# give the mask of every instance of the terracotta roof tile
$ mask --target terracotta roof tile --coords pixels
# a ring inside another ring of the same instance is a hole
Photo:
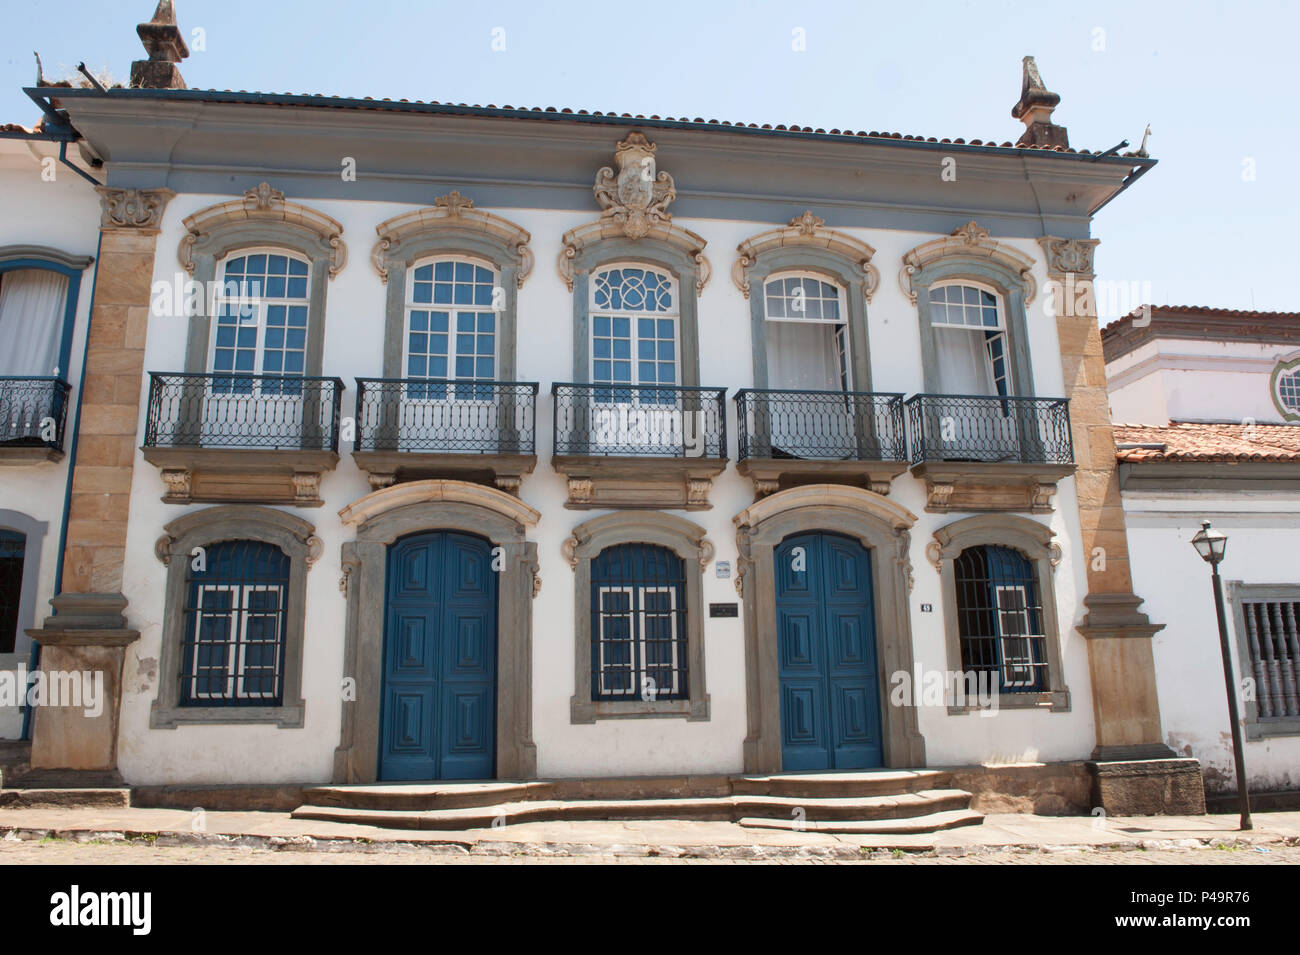
[[[1126,463],[1158,461],[1242,462],[1247,461],[1270,462],[1300,461],[1300,425],[1258,425],[1183,423],[1176,422],[1164,427],[1139,425],[1118,424],[1113,427],[1118,459]]]
[[[887,139],[954,145],[964,145],[1000,149],[1029,150],[1073,154],[1083,156],[1102,156],[1104,151],[1047,145],[1018,145],[1011,141],[994,139],[937,138],[918,135],[878,131],[828,130],[792,124],[760,124],[713,119],[661,116],[647,117],[651,121],[702,125],[728,129],[761,129],[846,138]],[[591,111],[578,108],[490,106],[445,103],[438,101],[413,99],[396,101],[386,97],[381,100],[368,96],[361,99],[369,102],[466,109],[490,115],[502,113],[561,114],[646,120],[646,116],[610,111]],[[191,90],[184,91],[190,97],[201,96],[205,93],[221,93],[248,96],[281,96],[295,98],[310,98],[317,101],[314,105],[337,108],[356,108],[360,100],[315,93],[299,94],[266,94],[243,90]],[[1143,160],[1147,158],[1134,151],[1119,154],[1119,158]]]
[[[1300,318],[1300,312],[1263,311],[1217,308],[1181,305],[1143,305],[1124,316],[1109,323],[1102,327],[1102,334],[1106,335],[1129,323],[1149,309],[1153,317],[1181,315],[1222,319],[1237,319],[1244,321],[1295,320]]]

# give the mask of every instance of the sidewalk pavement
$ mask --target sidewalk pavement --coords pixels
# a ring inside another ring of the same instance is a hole
[[[917,835],[830,834],[817,832],[814,821],[807,821],[805,830],[749,829],[730,822],[635,820],[530,823],[464,831],[397,830],[350,824],[291,819],[288,813],[124,808],[0,809],[0,835],[7,841],[55,838],[79,842],[141,840],[160,846],[215,846],[343,852],[422,847],[433,853],[552,856],[573,855],[662,856],[709,858],[858,858],[897,851],[952,856],[1011,851],[1036,852],[1144,850],[1225,845],[1300,846],[1300,811],[1255,814],[1255,830],[1240,833],[1236,815],[1128,817],[1053,817],[1018,814],[989,814],[981,825]]]

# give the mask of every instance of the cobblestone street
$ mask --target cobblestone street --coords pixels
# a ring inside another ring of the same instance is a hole
[[[541,864],[574,865],[611,863],[628,864],[736,864],[1000,865],[1300,865],[1300,846],[1252,846],[1184,848],[1145,850],[1138,848],[1056,848],[1034,851],[981,849],[954,856],[943,850],[920,852],[864,850],[862,859],[787,856],[773,859],[711,857],[624,855],[614,847],[591,847],[592,851],[574,855],[493,851],[479,847],[469,851],[457,846],[426,846],[395,844],[383,847],[344,850],[287,848],[274,850],[219,846],[157,846],[144,839],[80,842],[58,839],[0,841],[0,865],[36,864],[57,865],[311,865]]]

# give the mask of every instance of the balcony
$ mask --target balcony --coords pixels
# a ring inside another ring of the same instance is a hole
[[[892,480],[908,468],[902,395],[864,392],[745,389],[735,395],[739,426],[739,472],[752,480],[757,497],[783,488],[810,483],[837,483],[864,486],[878,494],[888,494]]]
[[[553,387],[554,468],[568,477],[568,508],[678,508],[688,510],[708,509],[712,479],[725,469],[727,443],[724,389],[681,386],[557,383]]]
[[[54,377],[0,377],[0,465],[24,465],[46,461],[58,461],[64,456],[64,436],[70,390],[69,384]]]
[[[1067,399],[1046,398],[921,394],[906,401],[912,473],[927,481],[927,511],[1007,511],[1050,512],[1058,481],[1075,470]]]
[[[151,373],[144,451],[145,459],[159,468],[167,490],[163,500],[169,503],[212,502],[276,503],[320,507],[320,478],[337,465],[342,381],[337,378],[242,374]]]
[[[462,381],[447,379],[358,379],[355,451],[352,455],[377,490],[399,481],[427,478],[453,478],[492,485],[516,495],[524,475],[535,467],[535,403],[538,386],[535,382]]]

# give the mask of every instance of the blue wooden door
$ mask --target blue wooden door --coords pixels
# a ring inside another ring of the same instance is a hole
[[[850,538],[824,533],[810,533],[788,538],[777,548],[775,571],[783,770],[788,771],[871,768],[882,765],[880,687],[877,670],[870,552]]]
[[[489,779],[495,776],[497,585],[489,542],[470,535],[451,532],[430,532],[404,538],[390,546],[388,558],[379,776],[380,780]]]

